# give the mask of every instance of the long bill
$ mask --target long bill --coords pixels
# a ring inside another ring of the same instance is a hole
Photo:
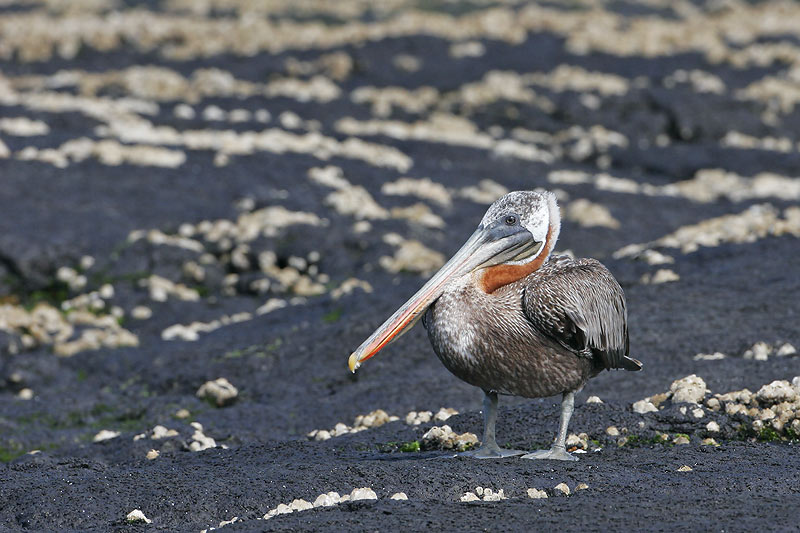
[[[448,282],[452,279],[468,273],[510,253],[518,252],[526,243],[531,235],[509,234],[502,228],[488,228],[479,227],[466,242],[438,272],[415,294],[404,304],[350,355],[348,362],[349,368],[353,373],[365,361],[372,357],[384,347],[398,338],[412,327],[423,315],[427,309],[443,292]]]

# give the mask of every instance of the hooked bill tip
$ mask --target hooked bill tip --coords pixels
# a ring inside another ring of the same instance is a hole
[[[351,354],[348,361],[348,365],[351,372],[355,373],[355,372],[361,365],[356,354],[354,353],[352,354]]]

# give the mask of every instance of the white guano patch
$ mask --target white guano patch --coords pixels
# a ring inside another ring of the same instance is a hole
[[[750,207],[741,213],[726,215],[705,220],[699,223],[685,226],[667,235],[649,243],[627,245],[614,253],[614,258],[637,257],[648,249],[659,247],[678,248],[684,253],[690,253],[702,247],[713,247],[725,243],[749,243],[768,236],[778,236],[785,235],[800,236],[800,207],[795,206],[785,209],[782,218],[779,210],[771,204],[758,204]]]

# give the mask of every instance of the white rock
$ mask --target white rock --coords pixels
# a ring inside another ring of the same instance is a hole
[[[140,305],[135,307],[131,310],[131,315],[134,319],[139,320],[144,320],[148,319],[152,317],[152,310],[148,307]]]
[[[500,489],[496,492],[489,488],[485,488],[483,494],[483,501],[499,501],[505,499],[507,499],[504,494],[504,490]]]
[[[395,500],[408,500],[408,499],[407,495],[403,492],[399,492],[394,494],[390,497],[390,499]]]
[[[749,349],[744,352],[743,357],[745,359],[750,359],[762,361],[766,361],[772,351],[772,347],[768,344],[764,342],[757,342]]]
[[[146,457],[149,460],[153,460],[159,457],[160,453],[158,450],[152,449],[147,452]]]
[[[679,472],[690,472],[693,470],[690,466],[686,465],[683,465],[676,470]]]
[[[800,376],[796,376],[792,379],[792,383],[793,387],[794,387],[800,391]]]
[[[460,501],[464,502],[479,501],[480,499],[477,495],[472,492],[466,492],[460,499]]]
[[[168,437],[178,436],[179,434],[176,430],[167,428],[161,425],[158,425],[153,428],[152,432],[151,439],[156,440],[162,439]]]
[[[714,421],[710,421],[706,426],[707,431],[711,432],[716,433],[720,431],[720,427],[718,423]]]
[[[313,507],[327,507],[335,505],[339,503],[341,499],[340,495],[336,492],[329,492],[324,494],[320,494],[313,503]]]
[[[651,284],[660,284],[677,281],[681,278],[677,273],[670,269],[659,269],[649,280]]]
[[[672,393],[672,401],[675,403],[692,403],[696,404],[701,403],[708,390],[703,379],[693,374],[675,381],[671,385],[670,390]]]
[[[152,523],[152,521],[146,517],[142,511],[138,509],[135,509],[126,515],[126,522],[132,523],[143,522],[147,524]]]
[[[275,514],[288,514],[294,512],[294,510],[288,505],[282,503],[277,506],[275,510]]]
[[[619,429],[615,426],[609,426],[606,430],[606,434],[610,436],[618,436],[620,433]]]
[[[219,407],[229,405],[235,401],[238,395],[238,390],[226,378],[222,377],[215,380],[204,383],[196,392],[197,397],[208,399],[212,401]]]
[[[527,496],[533,499],[541,499],[548,498],[548,497],[547,493],[543,490],[538,489],[534,488],[531,488],[527,489]]]
[[[457,415],[458,411],[454,409],[450,408],[446,408],[442,407],[432,418],[436,421],[445,421],[452,416]]]
[[[590,396],[586,401],[587,404],[592,403],[598,404],[602,404],[604,402],[597,396]]]
[[[770,405],[785,402],[792,402],[797,398],[798,394],[794,387],[787,380],[776,380],[769,384],[762,386],[756,394],[756,399],[762,404]]]
[[[699,407],[692,410],[692,416],[697,419],[703,418],[705,414],[702,408]]]
[[[310,509],[314,507],[314,505],[303,499],[295,499],[290,503],[290,508],[294,511],[301,511]]]
[[[216,447],[216,443],[214,439],[205,435],[203,432],[203,426],[197,422],[192,422],[191,425],[195,430],[192,436],[192,441],[189,446],[192,452],[203,451],[203,450]]]
[[[776,355],[779,356],[787,356],[796,354],[797,352],[796,348],[792,345],[788,343],[785,343],[777,350]]]
[[[32,389],[28,388],[23,388],[18,392],[17,397],[18,399],[23,400],[31,400],[34,396]]]
[[[641,414],[658,411],[657,407],[651,403],[650,399],[644,399],[638,401],[633,404],[633,408],[634,412]]]
[[[317,441],[322,441],[327,440],[331,438],[331,435],[329,431],[325,430],[320,430],[314,435],[314,439]]]
[[[562,482],[555,486],[554,489],[559,491],[563,493],[564,495],[569,496],[571,492],[569,486],[565,483]]]
[[[237,522],[239,519],[239,517],[233,517],[232,519],[228,520],[224,520],[219,523],[218,528],[221,528],[227,525]]]
[[[367,487],[361,488],[356,488],[352,490],[349,496],[350,501],[365,500],[377,500],[378,498],[375,492],[371,488]]]
[[[716,352],[711,354],[699,353],[694,356],[694,360],[718,360],[726,358],[725,354],[721,352]]]
[[[104,429],[97,433],[93,438],[93,442],[100,442],[113,439],[119,436],[121,432],[109,430]]]

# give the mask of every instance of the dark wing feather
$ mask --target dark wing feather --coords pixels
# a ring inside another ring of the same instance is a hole
[[[573,260],[559,256],[549,261],[538,271],[529,277],[523,299],[523,310],[530,321],[539,331],[579,356],[594,358],[601,368],[620,368],[639,371],[641,363],[628,357],[629,343],[624,293],[610,272],[598,261],[591,259]]]

